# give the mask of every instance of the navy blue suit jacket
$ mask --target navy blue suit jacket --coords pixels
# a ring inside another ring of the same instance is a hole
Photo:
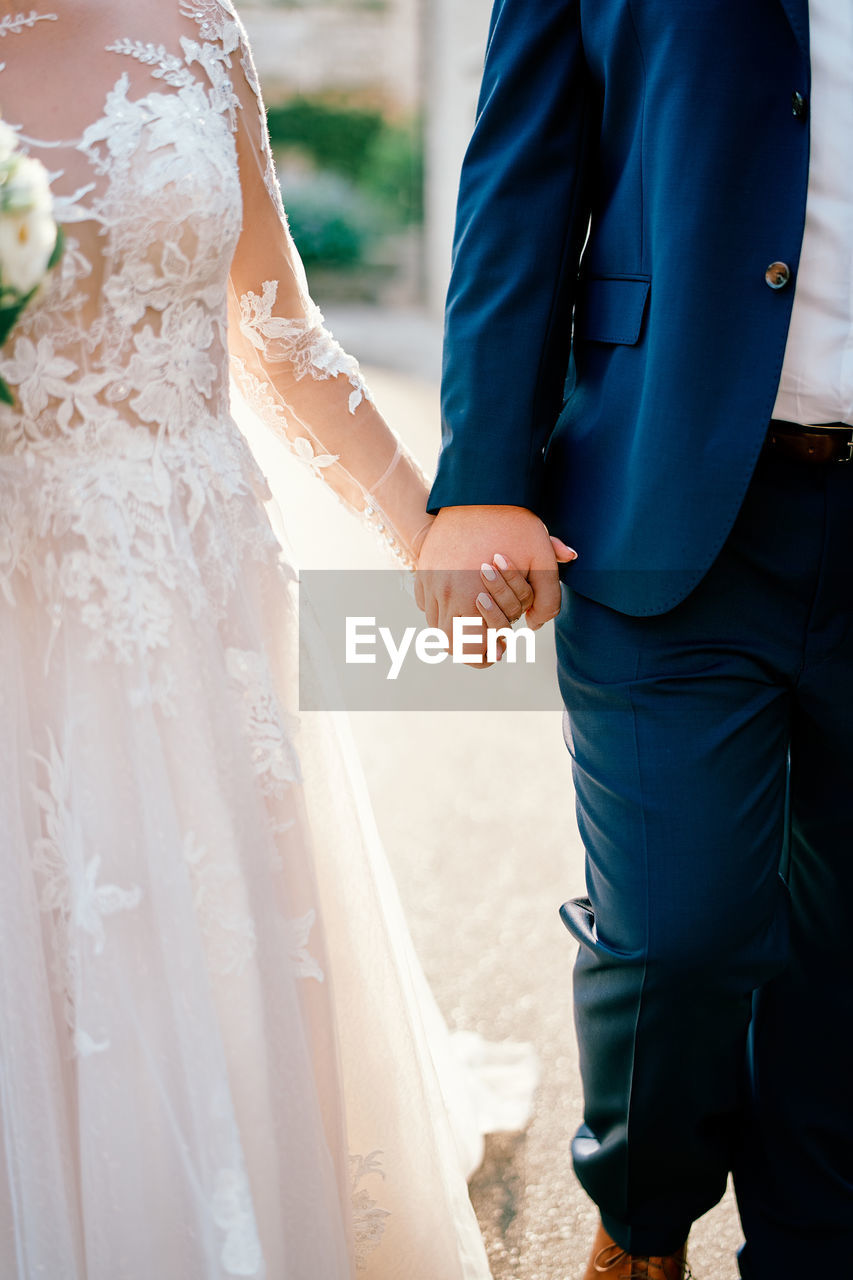
[[[494,7],[478,119],[463,169],[447,314],[443,390],[443,446],[430,506],[510,503],[531,508],[580,553],[567,578],[578,591],[629,614],[659,614],[681,601],[710,566],[733,524],[761,449],[779,383],[804,227],[809,147],[808,113],[792,97],[810,93],[807,0],[498,0]],[[792,278],[781,290],[768,287],[767,267],[787,263]]]

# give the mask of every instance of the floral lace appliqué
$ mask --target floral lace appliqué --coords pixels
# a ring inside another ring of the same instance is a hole
[[[259,1276],[263,1267],[263,1255],[254,1216],[251,1195],[248,1180],[244,1171],[235,1169],[222,1169],[219,1174],[213,1198],[212,1213],[214,1223],[225,1234],[220,1255],[223,1268],[229,1275],[245,1277]]]
[[[325,977],[323,971],[308,950],[310,933],[316,921],[316,911],[310,910],[303,916],[287,920],[284,925],[286,946],[297,976],[323,982]]]
[[[19,34],[27,28],[31,28],[39,21],[58,21],[58,14],[38,14],[34,9],[27,15],[20,13],[14,16],[8,15],[0,19],[0,39],[10,34]]]
[[[240,44],[240,26],[234,7],[226,0],[185,0],[181,5],[181,13],[199,25],[201,38],[206,41],[219,41],[227,54],[234,52]]]
[[[236,854],[230,848],[221,853],[213,852],[199,844],[195,833],[189,831],[184,841],[183,853],[192,881],[194,907],[204,936],[208,966],[217,974],[241,974],[256,953],[257,943],[255,927],[246,898],[246,891]]]
[[[74,803],[70,749],[60,750],[52,733],[48,730],[48,755],[33,755],[44,774],[44,785],[34,785],[33,793],[42,817],[42,834],[35,842],[32,854],[34,870],[41,885],[39,903],[41,911],[51,914],[53,944],[52,967],[54,983],[62,998],[65,1019],[71,1033],[74,1049],[83,1056],[106,1050],[110,1041],[97,1039],[79,1026],[77,1018],[77,993],[84,935],[88,936],[93,956],[103,956],[108,945],[104,918],[138,907],[142,899],[141,887],[98,883],[103,858],[86,847],[81,816]]]
[[[226,651],[227,672],[242,694],[245,726],[255,772],[265,793],[274,794],[299,778],[298,761],[295,750],[285,728],[283,711],[272,687],[267,662],[261,653],[231,648]]]
[[[315,476],[320,477],[323,469],[332,465],[339,460],[339,456],[335,454],[329,454],[316,450],[310,439],[302,435],[293,439],[292,448],[297,459],[310,469]]]
[[[352,1186],[352,1204],[355,1242],[356,1266],[358,1270],[366,1269],[369,1257],[381,1243],[390,1211],[381,1208],[362,1184],[366,1178],[377,1175],[384,1180],[384,1175],[380,1162],[382,1151],[375,1151],[366,1156],[351,1156],[350,1163]]]
[[[262,286],[262,294],[250,292],[240,298],[241,331],[256,350],[262,353],[265,361],[272,364],[286,362],[292,365],[294,377],[299,381],[307,375],[319,380],[343,376],[349,380],[352,390],[349,400],[349,411],[353,414],[363,400],[371,401],[371,396],[361,376],[357,361],[345,353],[324,326],[322,312],[311,302],[305,316],[297,319],[282,318],[273,315],[278,289],[278,281],[265,281]]]

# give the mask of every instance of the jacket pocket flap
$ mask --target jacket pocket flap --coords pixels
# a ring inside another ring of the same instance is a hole
[[[580,282],[575,310],[575,333],[582,339],[606,343],[633,345],[638,341],[650,285],[649,277],[590,277]]]

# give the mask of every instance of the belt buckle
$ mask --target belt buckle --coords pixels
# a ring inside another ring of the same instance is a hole
[[[844,465],[853,463],[853,428],[848,427],[847,430],[849,437],[846,442],[846,455],[842,454],[833,460]],[[809,424],[807,430],[820,431],[829,434],[840,427],[834,427],[827,424]]]

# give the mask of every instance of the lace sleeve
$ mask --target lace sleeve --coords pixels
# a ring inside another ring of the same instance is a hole
[[[274,170],[258,80],[244,33],[235,32],[243,75],[234,67],[240,108],[237,113],[237,142],[244,210],[243,229],[232,265],[229,295],[229,336],[234,377],[240,391],[257,415],[290,445],[299,458],[332,487],[345,504],[362,515],[406,565],[412,568],[431,519],[426,512],[427,485],[420,469],[376,409],[354,359],[345,353],[324,326],[322,313],[310,298],[302,264],[289,231]]]

